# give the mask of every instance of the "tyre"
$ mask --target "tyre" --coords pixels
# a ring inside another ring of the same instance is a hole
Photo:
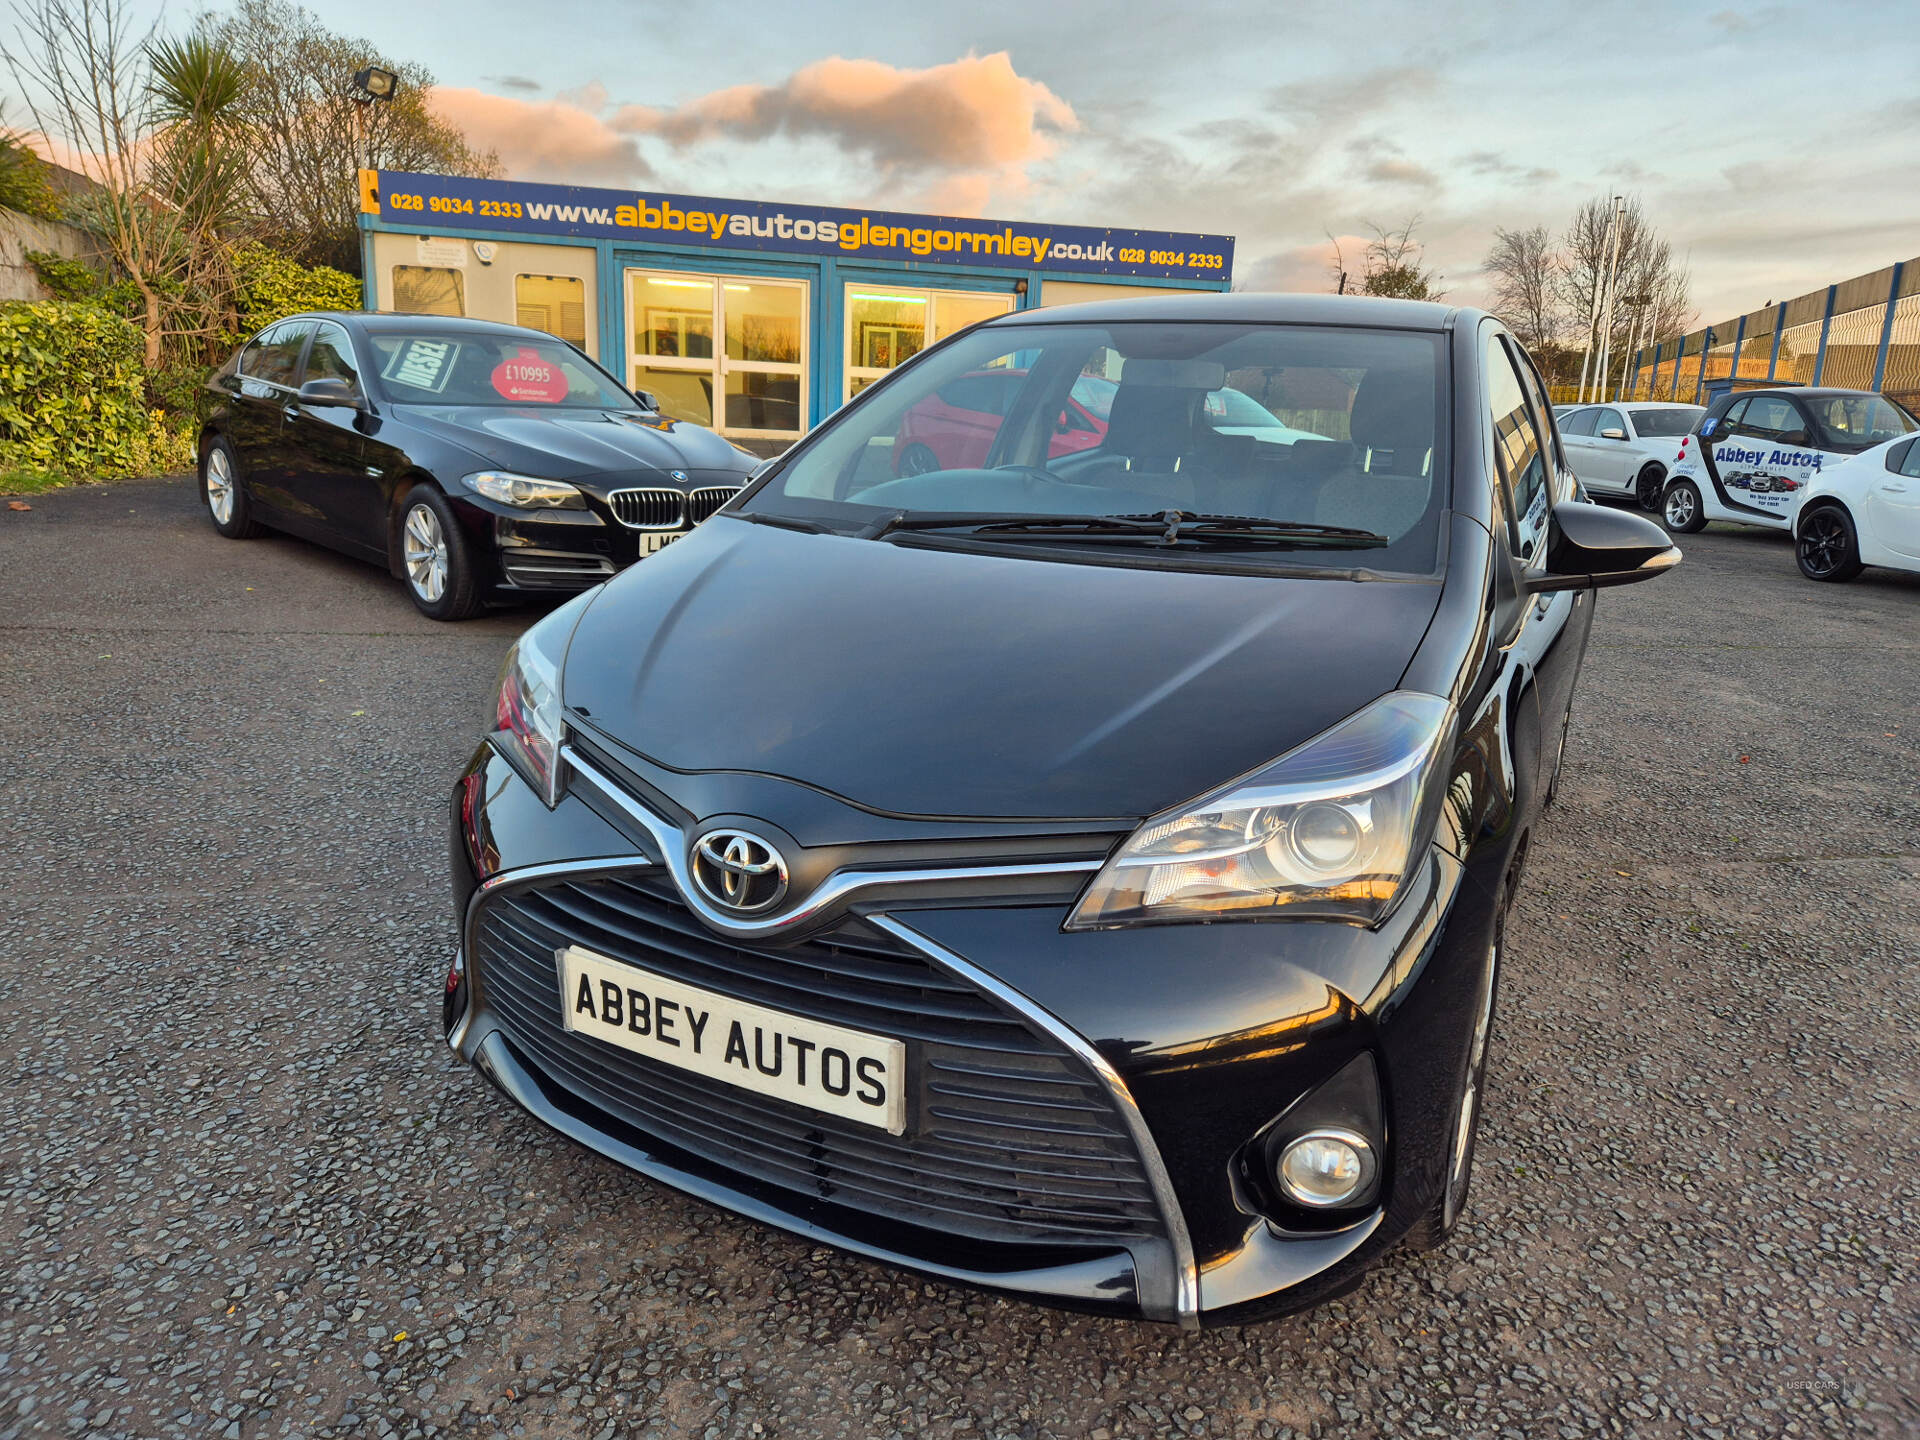
[[[250,497],[239,477],[239,468],[231,447],[225,438],[216,436],[204,446],[199,467],[199,480],[202,498],[215,529],[225,537],[238,540],[256,538],[266,529],[252,517]]]
[[[1838,505],[1828,504],[1814,509],[1801,520],[1796,541],[1796,558],[1802,574],[1813,581],[1830,582],[1849,581],[1859,575],[1863,568],[1854,526],[1848,513]]]
[[[1674,533],[1693,534],[1705,529],[1706,520],[1699,491],[1691,481],[1679,480],[1672,483],[1666,491],[1662,505],[1662,516],[1667,528]]]
[[[909,445],[901,454],[898,466],[898,473],[903,476],[927,474],[942,468],[936,454],[925,444],[915,443]]]
[[[1432,1250],[1445,1244],[1457,1228],[1466,1203],[1484,1098],[1488,1050],[1497,996],[1507,914],[1514,891],[1515,872],[1510,872],[1495,916],[1492,939],[1479,976],[1473,1026],[1449,1148],[1448,1176],[1432,1206],[1409,1230],[1405,1243],[1413,1249]]]
[[[416,484],[404,499],[398,537],[402,573],[410,596],[421,613],[437,621],[456,621],[469,618],[481,609],[481,594],[471,547],[446,497],[431,484]]]
[[[1650,513],[1661,512],[1665,477],[1665,470],[1659,464],[1649,464],[1641,470],[1636,478],[1634,489],[1635,497],[1641,510]]]

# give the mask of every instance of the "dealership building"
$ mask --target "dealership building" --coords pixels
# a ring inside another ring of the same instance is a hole
[[[775,454],[891,367],[961,327],[1004,312],[1088,300],[1230,287],[1232,236],[1013,222],[367,170],[361,172],[361,223],[367,308],[483,318],[543,329],[575,343],[634,388],[652,392],[669,416],[713,427],[747,450]]]

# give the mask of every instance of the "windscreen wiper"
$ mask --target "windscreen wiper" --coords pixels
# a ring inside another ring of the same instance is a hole
[[[1158,514],[1106,515],[1036,514],[1013,512],[894,512],[861,534],[874,538],[898,531],[956,530],[997,540],[1080,540],[1095,543],[1144,543],[1165,546],[1193,543],[1251,541],[1283,544],[1320,543],[1342,548],[1373,548],[1391,544],[1389,537],[1360,528],[1168,509]]]

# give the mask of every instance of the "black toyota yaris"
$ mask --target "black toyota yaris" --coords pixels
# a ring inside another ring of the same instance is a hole
[[[1651,520],[1579,501],[1536,370],[1496,320],[1468,309],[1341,297],[1193,295],[1009,315],[958,334],[876,383],[685,541],[543,618],[510,653],[491,734],[454,788],[452,863],[462,937],[443,1000],[450,1043],[512,1098],[562,1133],[636,1170],[749,1216],[916,1270],[1059,1303],[1191,1324],[1255,1320],[1340,1294],[1393,1245],[1437,1246],[1457,1224],[1468,1185],[1500,969],[1504,918],[1556,770],[1596,589],[1657,575],[1680,558]],[[956,381],[997,369],[1010,379],[979,465],[901,474],[893,452],[914,408]],[[1068,394],[1083,376],[1113,385],[1099,443],[1069,434]]]

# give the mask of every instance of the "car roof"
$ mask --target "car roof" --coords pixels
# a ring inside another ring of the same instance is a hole
[[[1166,294],[1015,311],[990,321],[990,325],[1041,323],[1114,323],[1134,321],[1195,321],[1259,323],[1336,324],[1429,331],[1447,329],[1458,317],[1473,313],[1447,304],[1378,297],[1298,293],[1198,292]]]
[[[1852,396],[1872,396],[1883,399],[1879,392],[1845,387],[1774,386],[1730,391],[1728,398],[1748,398],[1756,396],[1778,396],[1808,398],[1822,398]]]
[[[462,334],[512,336],[536,335],[549,339],[556,338],[547,332],[484,319],[411,313],[355,311],[317,311],[286,317],[292,319],[322,319],[356,324],[371,333],[400,328],[415,329],[425,325],[447,333]]]
[[[1649,401],[1589,402],[1591,404],[1603,404],[1615,405],[1625,410],[1688,408],[1700,409],[1705,408],[1691,401],[1673,400],[1651,400]]]

